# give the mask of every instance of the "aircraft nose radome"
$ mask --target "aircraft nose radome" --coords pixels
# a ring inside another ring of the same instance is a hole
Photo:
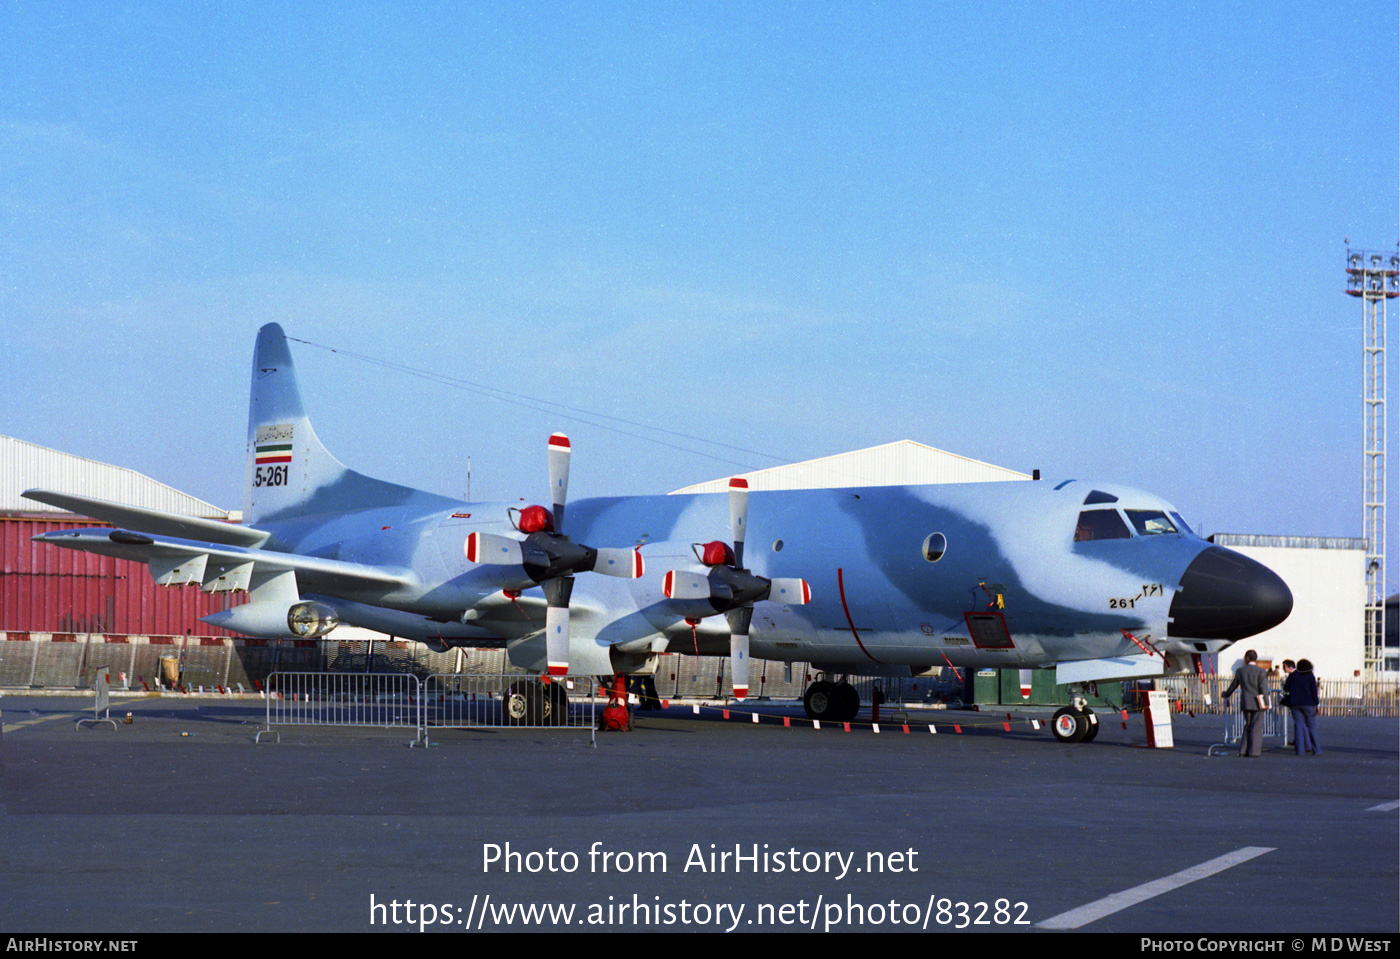
[[[1293,597],[1286,583],[1269,568],[1238,553],[1212,545],[1193,560],[1181,577],[1181,586],[1170,606],[1168,636],[1190,638],[1239,640],[1264,631],[1284,621],[1292,611]]]

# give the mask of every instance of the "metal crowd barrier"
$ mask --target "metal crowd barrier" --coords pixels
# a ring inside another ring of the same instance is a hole
[[[264,734],[281,738],[273,727],[283,725],[398,728],[413,730],[413,745],[429,745],[426,728],[476,728],[497,727],[595,730],[601,693],[590,677],[545,683],[537,676],[526,674],[434,674],[423,680],[410,673],[329,673],[277,671],[268,676],[265,692],[266,721],[254,740],[262,743]]]
[[[416,676],[406,673],[378,674],[344,674],[278,671],[268,676],[264,696],[266,704],[266,726],[254,739],[260,743],[264,734],[280,735],[271,728],[277,725],[404,728],[414,730],[413,746],[424,742],[421,680]]]
[[[1289,709],[1278,704],[1282,694],[1281,687],[1270,690],[1271,706],[1262,718],[1264,740],[1276,739],[1284,747],[1291,741]],[[1208,747],[1208,755],[1215,755],[1214,750],[1219,748],[1223,751],[1230,748],[1238,749],[1244,734],[1245,716],[1239,707],[1242,694],[1237,694],[1224,702],[1225,728],[1224,741]]]
[[[596,730],[600,691],[591,678],[581,677],[547,683],[532,675],[458,673],[429,676],[424,685],[425,726],[437,728],[483,728],[487,727],[588,729],[591,734]]]

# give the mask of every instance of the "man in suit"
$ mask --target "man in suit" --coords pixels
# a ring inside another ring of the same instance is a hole
[[[1268,708],[1268,674],[1256,664],[1257,652],[1251,649],[1245,653],[1243,665],[1235,672],[1233,681],[1223,694],[1226,699],[1237,689],[1241,692],[1241,708],[1245,721],[1245,728],[1241,737],[1239,756],[1252,758],[1262,755],[1263,727],[1263,717]]]

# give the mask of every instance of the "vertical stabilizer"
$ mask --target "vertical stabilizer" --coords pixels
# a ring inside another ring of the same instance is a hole
[[[291,356],[282,328],[273,322],[260,328],[255,349],[251,381],[244,501],[245,522],[253,526],[266,519],[282,519],[303,514],[308,492],[333,485],[348,471],[322,446],[305,414]]]
[[[293,362],[282,328],[273,322],[260,329],[253,358],[246,460],[244,509],[245,523],[255,526],[311,515],[397,505],[433,496],[404,487],[370,478],[346,468],[322,445],[305,413]]]

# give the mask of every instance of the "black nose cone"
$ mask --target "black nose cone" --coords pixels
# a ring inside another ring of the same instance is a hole
[[[1283,622],[1291,612],[1294,598],[1285,582],[1267,567],[1238,553],[1212,545],[1197,556],[1182,575],[1180,589],[1170,605],[1168,636],[1185,638],[1239,640],[1262,632]]]

